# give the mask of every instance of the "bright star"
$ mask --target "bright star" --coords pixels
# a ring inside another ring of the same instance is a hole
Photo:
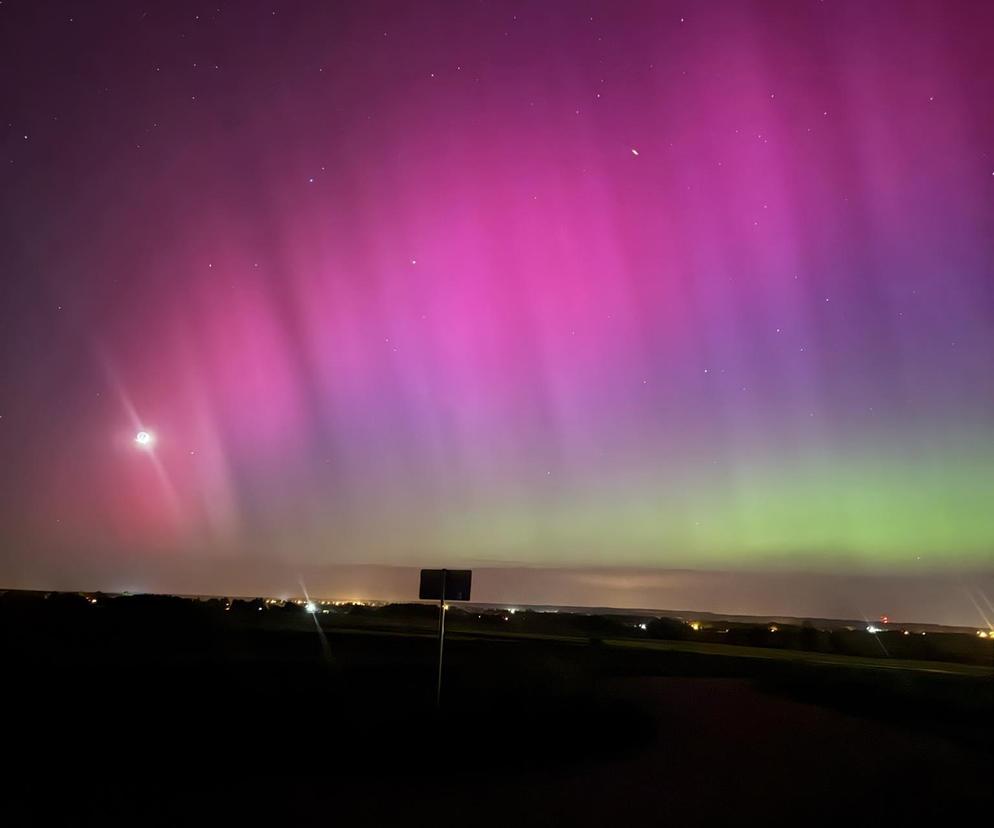
[[[154,440],[151,433],[143,430],[137,433],[134,439],[137,445],[143,448],[150,448]]]

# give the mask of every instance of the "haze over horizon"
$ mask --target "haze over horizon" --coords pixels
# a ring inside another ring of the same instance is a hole
[[[14,2],[0,6],[0,253],[0,587],[87,589],[276,594],[304,576],[315,591],[346,577],[392,596],[408,588],[397,567],[472,566],[493,574],[477,583],[498,602],[683,608],[729,612],[983,624],[994,593],[994,70],[989,50],[994,4],[965,2],[588,2],[159,4]]]
[[[988,573],[964,573],[952,576],[877,576],[795,572],[751,572],[589,568],[481,567],[474,564],[472,604],[627,609],[740,616],[812,618],[874,622],[886,614],[893,625],[922,623],[990,629],[994,614],[989,597],[994,594],[994,577]],[[260,598],[380,601],[403,603],[417,601],[419,570],[417,566],[337,565],[300,568],[265,562],[235,571],[219,561],[178,570],[173,567],[119,566],[96,587],[88,577],[63,566],[20,583],[3,586],[67,591]]]

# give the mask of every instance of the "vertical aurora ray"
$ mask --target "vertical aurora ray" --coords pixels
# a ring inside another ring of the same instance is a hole
[[[994,556],[994,371],[994,66],[985,43],[994,15],[983,3],[820,4],[539,4],[339,6],[305,3],[279,13],[250,2],[193,23],[185,6],[153,13],[151,23],[98,11],[75,32],[25,11],[3,37],[7,78],[32,76],[32,95],[11,86],[3,188],[8,279],[3,294],[4,571],[20,576],[32,555],[67,561],[98,581],[114,561],[260,560],[292,565],[523,562],[532,565],[914,573],[989,570]],[[157,469],[118,441],[135,428],[102,369],[109,359],[122,392],[155,432]],[[53,42],[62,58],[47,67],[10,39]]]

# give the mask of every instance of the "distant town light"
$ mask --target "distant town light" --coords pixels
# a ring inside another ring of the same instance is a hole
[[[866,630],[869,633],[873,634],[877,633],[881,631],[881,629],[871,624],[872,625],[867,625]]]
[[[977,632],[977,636],[981,638],[985,639],[989,637],[989,633],[986,631],[982,630],[978,630]]]
[[[308,601],[305,606],[306,611],[313,614],[317,612],[317,607],[314,602]]]
[[[778,626],[772,623],[769,627],[769,632],[774,633],[778,632]]]
[[[688,622],[691,629],[695,631],[699,631],[701,627],[700,621],[691,621]]]

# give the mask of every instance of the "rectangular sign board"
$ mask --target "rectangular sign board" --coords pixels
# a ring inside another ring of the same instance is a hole
[[[420,582],[419,599],[426,600],[468,601],[470,597],[472,570],[467,570],[422,569],[420,575]]]

